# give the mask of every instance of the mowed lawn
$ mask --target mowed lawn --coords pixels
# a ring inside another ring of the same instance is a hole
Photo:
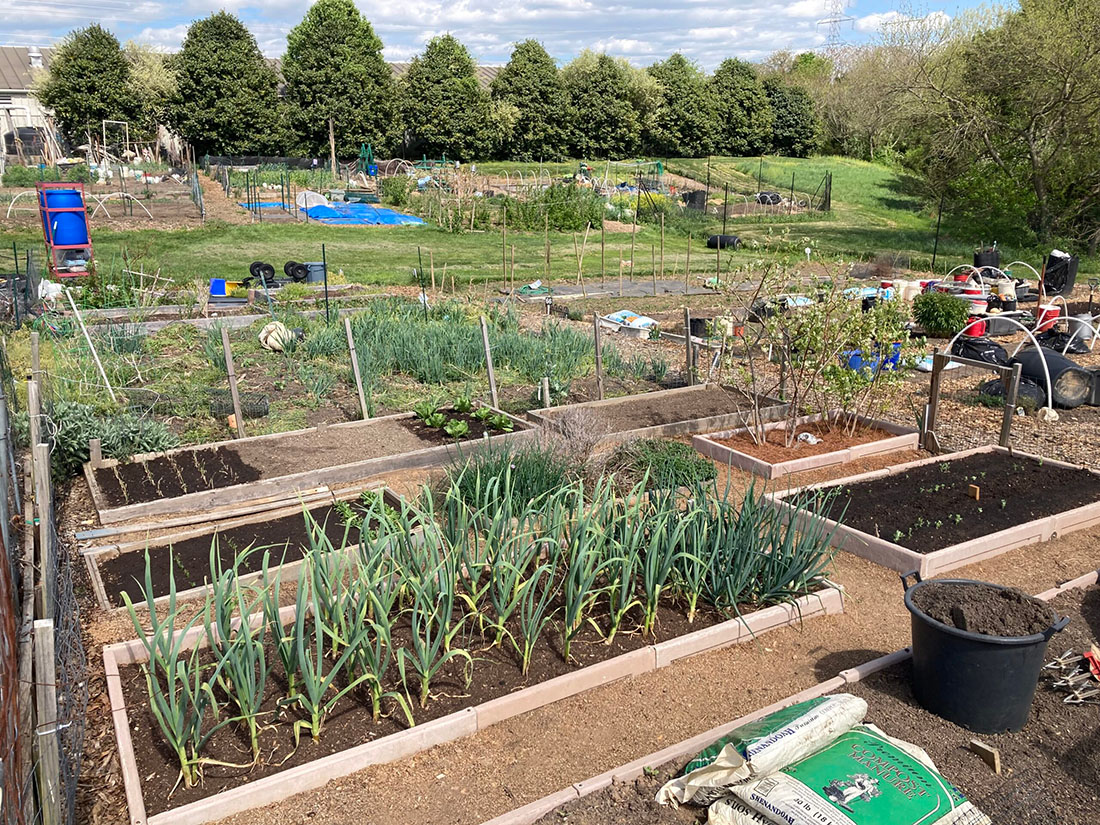
[[[690,236],[692,276],[699,278],[770,260],[792,263],[803,258],[807,246],[817,261],[871,260],[882,255],[912,268],[926,269],[931,261],[936,213],[915,194],[916,182],[887,167],[839,157],[797,158],[713,158],[709,160],[712,195],[729,183],[731,194],[756,192],[758,173],[764,188],[789,192],[793,171],[796,193],[813,194],[827,171],[833,173],[833,212],[730,218],[727,230],[745,239],[746,248],[717,255],[705,247],[706,236],[721,230],[721,216],[690,213],[669,219],[664,237],[665,265],[660,269],[660,231],[655,225],[640,225],[632,244],[630,232],[607,232],[601,257],[601,231],[592,229],[585,246],[582,233],[550,232],[550,283],[577,280],[577,251],[584,247],[583,277],[618,278],[620,258],[629,262],[633,249],[634,277],[683,276]],[[161,272],[180,281],[213,277],[242,278],[253,260],[265,260],[280,269],[285,261],[320,261],[323,244],[331,273],[357,283],[413,284],[415,271],[422,263],[426,276],[433,267],[440,281],[444,270],[460,286],[487,281],[502,283],[514,257],[517,284],[547,277],[543,232],[508,232],[506,246],[498,231],[451,233],[436,227],[357,227],[286,223],[268,223],[238,226],[211,223],[202,228],[171,230],[92,231],[99,265],[116,271],[125,252],[133,266]],[[970,261],[973,242],[944,236],[940,242],[936,269]],[[0,249],[41,247],[41,234],[34,229],[5,227],[0,220]],[[668,160],[669,171],[706,181],[707,159]],[[1001,242],[1006,261],[1019,257],[1038,266],[1040,253]],[[530,174],[539,164],[480,164],[479,169],[498,174],[506,168]],[[560,175],[576,169],[575,161],[543,166]],[[1082,261],[1082,270],[1093,271],[1095,262]],[[628,262],[623,269],[629,279],[631,270]]]

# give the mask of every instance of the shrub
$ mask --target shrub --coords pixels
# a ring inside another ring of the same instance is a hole
[[[606,467],[609,471],[625,475],[628,484],[635,483],[648,472],[649,484],[652,488],[665,489],[690,486],[715,479],[718,472],[714,464],[701,456],[689,445],[679,442],[657,439],[640,439],[620,445],[612,454]]]
[[[380,179],[380,188],[382,200],[395,207],[402,207],[407,205],[413,182],[408,176],[399,175]]]
[[[919,295],[914,301],[913,308],[914,318],[928,334],[939,337],[950,337],[959,332],[965,325],[970,314],[969,303],[965,300],[949,294],[934,291]]]
[[[100,438],[103,456],[124,460],[137,453],[164,451],[177,445],[177,439],[162,423],[143,418],[129,411],[123,411],[107,416],[100,415],[92,405],[58,400],[50,406],[49,415],[52,425],[47,431],[52,432],[51,447],[51,465],[55,479],[63,480],[79,473],[81,466],[90,459],[88,442],[92,439]]]

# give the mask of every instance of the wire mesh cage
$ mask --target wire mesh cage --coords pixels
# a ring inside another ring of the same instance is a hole
[[[259,392],[246,392],[239,393],[241,409],[242,413],[246,419],[252,419],[266,417],[270,411],[270,401],[267,394]],[[217,418],[225,417],[234,413],[231,391],[224,389],[208,389],[209,398],[210,416]]]

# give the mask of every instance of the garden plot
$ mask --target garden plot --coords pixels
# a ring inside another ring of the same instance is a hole
[[[565,420],[582,412],[591,418],[592,425],[620,440],[632,437],[664,437],[746,425],[753,415],[754,397],[740,390],[715,384],[704,384],[698,386],[659,391],[632,396],[535,410],[528,413],[529,417],[544,427],[560,429]],[[773,421],[785,414],[787,406],[774,398],[759,396],[760,414],[764,421]]]
[[[377,529],[377,517],[389,517],[401,507],[401,500],[387,488],[341,493],[335,502],[330,494],[324,501],[298,504],[176,532],[82,551],[96,597],[103,610],[125,610],[124,591],[135,602],[142,600],[147,557],[153,596],[161,603],[169,597],[173,576],[178,601],[203,597],[209,592],[208,584],[216,575],[216,570],[235,569],[244,581],[258,577],[263,570],[265,549],[270,552],[270,569],[280,568],[285,576],[292,573],[315,541],[311,531],[320,528],[331,545],[355,550],[362,529]],[[212,568],[213,542],[217,542],[216,568]]]
[[[213,445],[202,445],[134,456],[129,463],[107,458],[98,464],[86,463],[83,470],[102,523],[107,524],[128,519],[215,507],[283,493],[290,495],[313,485],[353,482],[384,472],[441,465],[454,458],[496,444],[526,440],[534,433],[532,425],[494,409],[500,423],[496,429],[469,413],[450,413],[451,417],[467,422],[468,433],[456,438],[427,425],[411,413],[255,437]]]
[[[900,572],[916,570],[926,577],[1005,552],[1019,546],[1044,541],[1100,522],[1100,473],[1074,465],[1000,447],[987,447],[941,456],[769,496],[773,504],[805,526],[818,522],[829,526],[835,546]],[[802,504],[795,506],[786,500],[796,493]]]
[[[858,426],[851,432],[840,419],[843,413],[835,413],[828,423],[821,414],[801,417],[795,420],[795,433],[809,433],[819,441],[815,444],[797,439],[787,446],[787,421],[772,422],[764,425],[764,440],[760,442],[755,430],[747,427],[694,436],[691,442],[695,449],[719,463],[739,468],[768,479],[853,461],[872,455],[918,448],[919,434],[916,430],[885,421],[857,416]]]
[[[584,484],[570,485],[538,501],[515,504],[506,473],[467,503],[454,483],[433,505],[442,522],[437,528],[413,504],[361,542],[358,553],[310,552],[298,570],[295,604],[279,609],[277,578],[249,584],[229,571],[213,587],[211,612],[186,624],[174,601],[150,612],[146,638],[104,648],[104,660],[132,823],[205,822],[289,796],[377,762],[391,761],[607,682],[653,670],[690,655],[743,641],[772,628],[840,609],[840,593],[819,578],[832,556],[821,533],[796,533],[760,501],[697,506],[682,498],[644,499],[640,489],[624,502],[608,483],[586,498]],[[167,702],[185,682],[195,701],[166,712]],[[397,541],[415,522],[425,526],[423,542]],[[242,605],[252,621],[237,625],[222,605]]]

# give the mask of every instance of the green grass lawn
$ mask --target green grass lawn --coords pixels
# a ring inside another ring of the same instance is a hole
[[[323,244],[331,271],[355,283],[410,284],[421,261],[441,279],[444,265],[458,286],[485,281],[503,282],[502,241],[499,231],[453,234],[435,227],[356,227],[285,223],[238,226],[209,224],[204,228],[169,230],[92,231],[98,259],[107,272],[118,270],[124,252],[133,265],[160,271],[180,281],[244,277],[252,260],[265,260],[280,269],[285,260],[320,261]],[[712,194],[727,183],[738,193],[756,192],[758,173],[765,188],[788,191],[793,171],[796,193],[813,193],[827,170],[833,173],[833,212],[731,218],[726,230],[745,239],[747,248],[722,254],[722,271],[775,258],[790,263],[802,259],[804,247],[811,247],[816,260],[869,260],[881,255],[921,270],[930,266],[936,214],[914,194],[914,181],[887,167],[839,157],[818,157],[806,159],[711,158],[710,163]],[[721,217],[686,213],[667,222],[665,237],[665,272],[683,274],[690,231],[693,275],[712,275],[719,264],[714,253],[705,249],[705,236],[721,230]],[[541,232],[508,232],[508,260],[514,244],[517,284],[545,277],[544,238]],[[576,280],[577,264],[572,233],[550,232],[550,281]],[[640,226],[634,241],[634,274],[648,279],[659,259],[660,231],[653,225]],[[619,256],[630,260],[630,233],[606,234],[603,270],[608,278],[617,278]],[[970,261],[973,247],[971,239],[942,236],[936,269]],[[9,250],[12,244],[41,250],[41,234],[36,228],[5,228],[0,221],[0,249]],[[596,229],[590,234],[582,268],[587,279],[601,273],[600,234]],[[707,178],[707,159],[668,160],[668,170],[703,181]],[[530,175],[540,164],[478,163],[479,171],[498,175],[508,168]],[[1041,252],[1019,249],[1002,242],[1006,262],[1018,257],[1038,266]],[[577,161],[542,165],[554,176],[575,171]],[[1082,261],[1082,271],[1100,270],[1095,261]]]

